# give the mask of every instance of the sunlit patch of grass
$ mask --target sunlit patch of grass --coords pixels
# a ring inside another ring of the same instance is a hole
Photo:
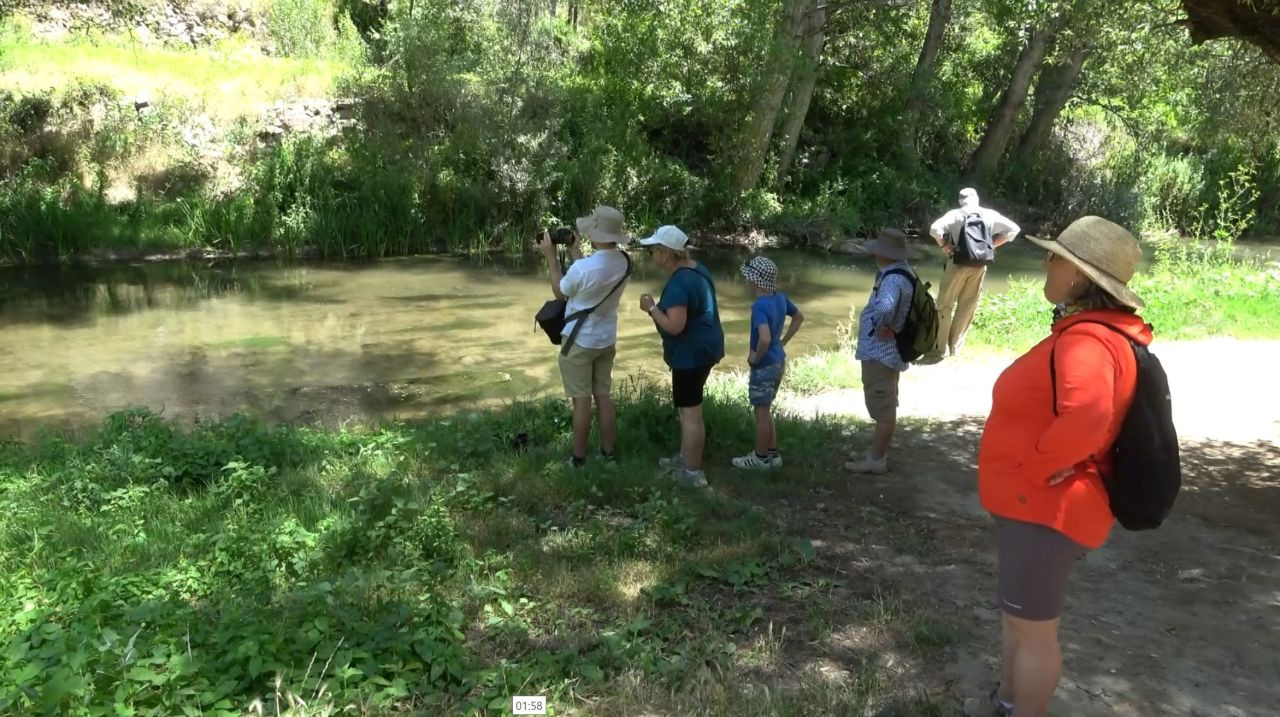
[[[617,592],[622,599],[629,603],[633,602],[641,596],[644,590],[650,588],[658,582],[659,574],[653,562],[643,560],[624,561],[617,569],[615,575],[615,583]]]
[[[35,92],[56,90],[85,82],[109,86],[128,96],[146,96],[154,102],[168,98],[178,101],[224,126],[241,117],[253,117],[274,102],[305,97],[323,97],[331,95],[339,77],[351,68],[330,60],[281,58],[263,55],[248,40],[232,38],[210,48],[181,50],[99,39],[57,43],[42,43],[9,34],[0,50],[5,60],[0,72],[0,85],[19,92]]]
[[[1280,267],[1249,261],[1204,256],[1169,260],[1158,259],[1153,269],[1134,278],[1131,286],[1147,304],[1141,316],[1154,327],[1158,339],[1191,339],[1223,335],[1241,338],[1272,338],[1280,336]],[[1044,299],[1042,280],[1014,281],[1006,292],[983,296],[976,315],[970,342],[976,345],[1007,349],[1024,350],[1049,334],[1053,307]]]
[[[265,336],[253,336],[216,342],[209,345],[213,349],[238,348],[266,349],[288,346],[288,341],[285,337],[264,335]]]

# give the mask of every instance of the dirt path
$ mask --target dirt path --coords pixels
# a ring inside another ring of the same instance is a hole
[[[1280,366],[1280,343],[1217,339],[1154,346],[1170,375],[1177,423],[1183,440],[1184,490],[1172,518],[1159,531],[1131,534],[1117,528],[1106,546],[1092,554],[1074,573],[1062,630],[1066,674],[1051,710],[1054,715],[1271,715],[1280,703],[1280,445],[1280,381],[1271,376]],[[975,456],[991,385],[1010,357],[987,356],[914,369],[903,379],[903,412],[915,426],[900,433],[891,474],[881,478],[852,478],[825,501],[876,506],[929,533],[931,549],[923,555],[909,547],[887,546],[875,558],[894,585],[966,635],[948,649],[945,670],[922,676],[921,688],[959,704],[990,691],[999,668],[998,613],[993,604],[995,557],[990,519],[978,504],[975,491]],[[867,560],[866,546],[847,539],[850,527],[830,522],[810,522],[831,566]],[[804,415],[838,413],[865,417],[859,392],[842,392],[793,402],[788,408]],[[867,435],[863,428],[851,435],[851,448],[863,449]]]

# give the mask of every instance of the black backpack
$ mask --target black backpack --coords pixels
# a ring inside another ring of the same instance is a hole
[[[934,299],[929,292],[931,285],[921,281],[918,275],[905,269],[894,269],[885,273],[886,277],[895,273],[912,281],[913,291],[905,323],[903,329],[895,334],[895,342],[903,362],[910,363],[933,350],[936,343],[939,326],[939,316]]]
[[[585,322],[585,318],[591,314],[613,295],[626,281],[632,273],[632,263],[626,252],[621,252],[626,260],[626,270],[623,276],[603,299],[594,306],[579,310],[570,315],[566,315],[567,301],[559,299],[548,300],[535,315],[535,322],[547,335],[552,344],[561,345],[561,355],[567,355],[576,341],[577,337]],[[565,341],[563,336],[564,328],[570,321],[578,321]]]
[[[985,266],[991,264],[995,257],[995,249],[990,228],[978,212],[967,212],[964,217],[959,239],[956,244],[953,259],[956,264],[962,266]]]
[[[1129,531],[1156,529],[1170,513],[1181,486],[1179,443],[1172,417],[1171,396],[1167,376],[1156,356],[1115,327],[1100,321],[1082,321],[1078,323],[1096,323],[1124,336],[1133,349],[1137,368],[1137,379],[1133,402],[1121,425],[1120,431],[1110,450],[1113,461],[1113,474],[1103,477],[1113,515]],[[1056,366],[1051,351],[1050,370],[1053,389],[1054,414],[1058,415],[1057,404]]]

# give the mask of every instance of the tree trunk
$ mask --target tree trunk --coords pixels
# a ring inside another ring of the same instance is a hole
[[[824,45],[827,16],[825,7],[815,7],[807,14],[801,64],[797,69],[791,104],[783,130],[784,141],[779,162],[778,179],[780,184],[785,184],[795,157],[800,134],[804,124],[815,88]]]
[[[1021,139],[1017,152],[1017,162],[1030,163],[1051,135],[1054,124],[1070,98],[1078,81],[1090,48],[1082,43],[1061,62],[1042,71],[1035,92],[1034,109],[1031,121]]]
[[[944,38],[946,27],[950,22],[952,6],[951,0],[932,0],[929,24],[921,51],[908,90],[901,128],[900,140],[902,144],[902,156],[905,168],[912,169],[918,165],[919,159],[916,143],[916,132],[920,116],[925,108],[927,91],[934,77],[934,68]]]
[[[1032,80],[1049,47],[1049,40],[1055,31],[1047,26],[1033,29],[1014,67],[1012,75],[973,159],[973,175],[980,180],[987,180],[992,176],[1007,147],[1018,115],[1025,104]]]
[[[786,91],[790,83],[796,58],[797,43],[805,12],[813,0],[787,0],[783,17],[779,20],[775,34],[775,44],[766,72],[767,81],[764,90],[757,99],[747,123],[743,141],[744,149],[737,167],[735,184],[739,194],[748,192],[756,187],[763,172],[765,159]]]

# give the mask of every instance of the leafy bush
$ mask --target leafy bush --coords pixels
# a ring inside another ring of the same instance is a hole
[[[722,680],[738,658],[737,640],[756,628],[763,614],[723,598],[769,590],[814,555],[807,540],[779,539],[762,511],[732,496],[691,495],[650,472],[652,460],[679,432],[666,392],[645,384],[620,395],[620,471],[564,475],[569,416],[562,401],[545,401],[409,424],[341,431],[269,426],[243,416],[184,428],[140,409],[110,416],[96,433],[73,441],[49,437],[34,445],[0,444],[0,567],[9,577],[0,590],[0,711],[16,713],[244,714],[291,707],[307,714],[353,711],[499,714],[509,706],[514,684],[564,703],[583,695],[615,693],[636,675],[675,691],[691,680]],[[798,481],[817,473],[841,430],[835,423],[782,419]],[[749,409],[740,396],[710,395],[705,411],[719,441],[748,445],[753,435]],[[626,598],[617,593],[627,565],[642,565],[649,576]],[[524,452],[510,448],[516,431],[530,436]]]
[[[289,57],[306,58],[332,58],[349,62],[358,62],[363,55],[363,44],[350,13],[339,13],[332,0],[272,0],[267,11],[267,27],[278,53]]]

